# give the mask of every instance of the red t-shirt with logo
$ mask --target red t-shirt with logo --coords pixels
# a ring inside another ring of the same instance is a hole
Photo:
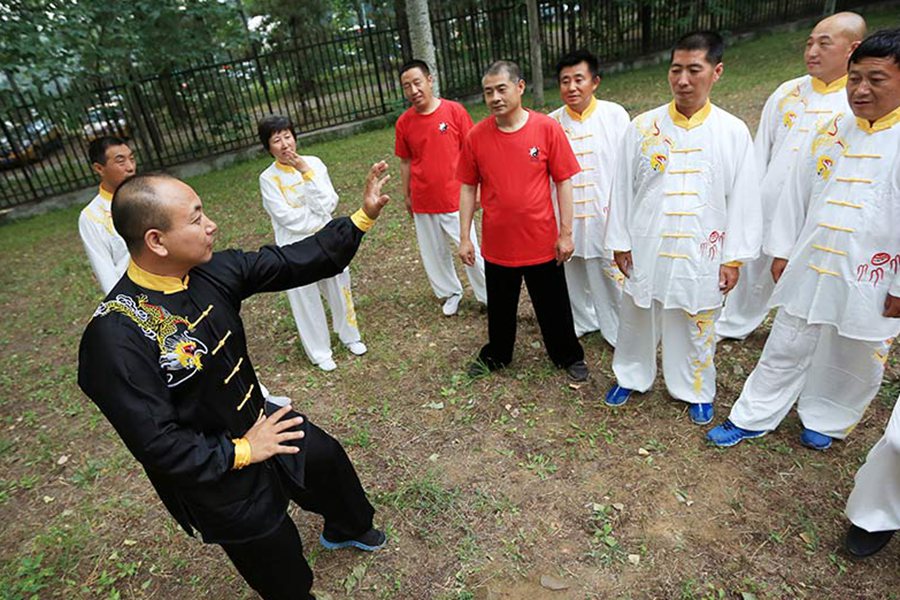
[[[556,182],[569,179],[580,171],[580,166],[560,124],[542,113],[528,111],[528,120],[520,130],[510,133],[500,131],[493,115],[477,124],[466,139],[460,159],[457,177],[463,183],[470,185],[481,184],[482,226],[482,255],[487,261],[504,266],[525,266],[544,263],[554,259],[558,229],[551,196],[551,178]]]
[[[426,115],[418,114],[412,106],[400,116],[395,127],[395,153],[399,158],[410,159],[410,190],[413,213],[443,213],[458,211],[460,183],[456,178],[457,165],[463,143],[473,123],[466,109],[459,103],[442,99],[434,112]]]

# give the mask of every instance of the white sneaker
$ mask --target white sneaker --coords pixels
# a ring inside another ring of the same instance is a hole
[[[442,311],[445,316],[451,316],[455,315],[458,311],[459,304],[462,296],[460,294],[456,294],[449,297],[444,303],[442,307]]]
[[[367,351],[367,347],[362,341],[352,342],[353,343],[346,344],[346,348],[353,354],[359,356],[364,355]]]
[[[333,371],[338,367],[332,358],[328,358],[316,364],[321,370],[328,372]]]

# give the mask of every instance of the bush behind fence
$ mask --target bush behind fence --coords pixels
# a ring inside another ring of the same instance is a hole
[[[24,93],[0,106],[0,208],[12,207],[95,184],[85,151],[91,138],[105,133],[130,138],[142,170],[159,169],[256,145],[255,124],[262,116],[275,112],[290,115],[301,133],[399,112],[406,106],[397,79],[397,67],[411,57],[408,31],[396,27],[350,33],[266,54],[154,76],[127,75],[94,88],[75,81],[40,95]],[[545,0],[538,2],[545,76],[550,78],[556,57],[579,46],[593,50],[605,63],[631,58],[669,47],[678,36],[692,29],[744,30],[819,14],[823,0],[599,0],[576,2]],[[527,13],[523,2],[496,3],[487,10],[467,10],[464,3],[451,3],[432,13],[432,25],[443,95],[451,97],[478,93],[482,71],[496,58],[518,60],[527,75],[530,71]]]

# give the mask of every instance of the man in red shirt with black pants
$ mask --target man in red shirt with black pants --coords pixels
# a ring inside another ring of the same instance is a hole
[[[400,116],[396,124],[395,154],[401,159],[401,177],[407,211],[413,217],[423,265],[432,288],[437,297],[445,300],[442,310],[447,317],[456,314],[463,291],[453,263],[453,251],[460,241],[458,209],[460,184],[456,177],[457,166],[463,143],[472,125],[471,117],[461,104],[435,97],[433,93],[433,77],[427,64],[420,60],[411,60],[400,68],[400,79],[404,95],[412,106]],[[474,264],[465,268],[476,299],[483,304],[487,302],[483,260],[477,255]],[[468,233],[478,252],[473,225]],[[450,239],[454,246],[447,245]]]
[[[482,254],[484,258],[487,290],[489,340],[467,372],[474,377],[506,366],[511,363],[516,333],[516,316],[522,279],[526,284],[549,356],[558,367],[566,368],[569,378],[583,382],[588,376],[583,350],[576,337],[563,266],[575,250],[572,235],[573,207],[571,177],[580,172],[580,166],[559,123],[543,114],[527,110],[521,104],[525,86],[517,64],[507,61],[497,61],[488,68],[482,80],[484,98],[493,115],[475,125],[466,139],[456,175],[462,183],[460,195],[460,256],[465,265],[475,264],[475,249],[469,235],[475,208],[476,188],[481,184],[482,224]],[[559,209],[559,224],[555,216],[550,187],[550,178],[556,185]]]

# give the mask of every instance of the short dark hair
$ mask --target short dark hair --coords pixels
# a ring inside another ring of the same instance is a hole
[[[258,134],[260,142],[264,149],[269,152],[269,141],[272,135],[281,131],[289,130],[295,136],[293,123],[289,117],[281,115],[269,115],[260,120],[258,124]]]
[[[502,72],[506,72],[512,82],[517,83],[522,80],[521,70],[518,64],[512,61],[506,60],[497,60],[490,65],[484,72],[483,77],[500,74]]]
[[[407,71],[417,68],[421,70],[426,77],[432,74],[428,65],[425,61],[418,59],[412,59],[401,66],[399,70],[399,76],[402,76]]]
[[[101,165],[105,165],[107,160],[106,152],[110,147],[120,145],[127,145],[127,142],[122,138],[114,136],[102,136],[91,141],[88,150],[88,156],[91,164],[97,163]]]
[[[880,30],[865,38],[860,44],[852,53],[849,59],[850,64],[858,63],[865,58],[891,58],[896,65],[900,68],[900,28]]]
[[[584,49],[579,49],[568,53],[561,57],[557,63],[555,69],[557,81],[559,80],[561,72],[564,68],[575,66],[585,61],[592,76],[593,77],[600,77],[599,62],[598,58],[592,53]]]
[[[696,31],[688,33],[679,38],[673,47],[670,56],[670,63],[674,56],[675,51],[682,50],[690,51],[697,50],[705,50],[707,62],[714,66],[722,62],[724,55],[725,46],[723,38],[718,32],[706,30],[707,31]]]
[[[111,214],[115,230],[124,240],[132,256],[143,248],[144,234],[150,229],[168,230],[171,225],[171,219],[158,195],[154,183],[160,180],[176,178],[164,173],[147,173],[132,176],[125,180],[115,191],[111,204]]]

